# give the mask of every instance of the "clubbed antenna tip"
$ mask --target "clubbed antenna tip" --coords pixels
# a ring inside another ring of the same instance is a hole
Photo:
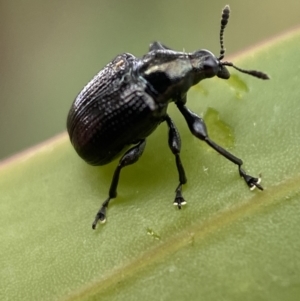
[[[260,71],[254,70],[248,70],[242,69],[234,65],[233,63],[229,62],[222,62],[223,67],[224,66],[228,66],[232,67],[241,72],[255,77],[261,79],[266,80],[270,79],[268,75],[267,74]]]
[[[220,55],[219,60],[222,60],[224,57],[225,51],[223,39],[224,33],[224,29],[225,29],[229,19],[230,13],[230,9],[229,5],[226,5],[223,10],[222,13],[221,21],[220,36],[220,47],[221,47],[220,51]]]

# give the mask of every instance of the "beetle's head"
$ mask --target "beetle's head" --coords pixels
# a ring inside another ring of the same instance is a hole
[[[228,70],[223,64],[214,54],[207,50],[201,50],[194,52],[191,57],[191,63],[193,67],[193,69],[197,76],[196,75],[197,80],[199,80],[212,77],[217,76],[224,79],[228,79],[230,76],[230,74]]]
[[[236,66],[232,62],[222,61],[223,57],[224,59],[225,51],[223,40],[224,30],[228,22],[230,11],[229,5],[226,5],[222,12],[221,24],[220,33],[220,47],[221,45],[220,55],[218,58],[210,52],[206,50],[200,50],[193,53],[191,62],[194,68],[199,75],[197,80],[211,77],[216,76],[223,79],[230,79],[230,74],[226,66],[232,67],[239,71],[253,76],[262,79],[269,79],[268,75],[262,72],[254,70],[248,70],[242,69]]]

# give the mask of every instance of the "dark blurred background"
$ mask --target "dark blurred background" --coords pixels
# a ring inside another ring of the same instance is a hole
[[[190,51],[202,48],[208,49],[217,55],[219,54],[219,32],[221,9],[228,3],[232,12],[228,28],[225,33],[225,44],[227,55],[231,55],[253,44],[264,41],[300,24],[300,1],[290,0],[281,1],[267,0],[242,1],[238,0],[225,1],[199,0],[153,0],[149,1],[135,0],[122,1],[118,0],[71,0],[67,1],[59,0],[46,1],[42,0],[0,0],[1,79],[0,100],[0,160],[46,139],[65,130],[66,116],[73,100],[82,87],[107,63],[119,53],[127,52],[140,56],[147,52],[150,41],[158,40],[175,49]]]

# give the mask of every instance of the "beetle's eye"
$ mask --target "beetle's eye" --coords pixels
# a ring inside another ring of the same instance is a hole
[[[216,61],[215,61],[210,57],[208,57],[205,61],[203,65],[203,68],[205,75],[206,78],[209,78],[214,76],[217,75],[218,71],[218,65]]]
[[[215,70],[216,69],[211,66],[212,65],[204,64],[203,68],[205,73],[205,77],[208,78],[212,77],[216,75]]]

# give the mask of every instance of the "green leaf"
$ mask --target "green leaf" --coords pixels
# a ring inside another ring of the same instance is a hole
[[[230,80],[210,79],[191,89],[188,95],[188,106],[206,119],[211,138],[245,161],[245,170],[255,176],[261,174],[264,191],[250,191],[238,175],[237,167],[191,135],[182,117],[172,105],[169,112],[176,122],[182,138],[182,159],[189,181],[184,187],[184,195],[188,203],[181,211],[172,205],[178,179],[174,158],[167,146],[167,127],[163,124],[148,140],[146,151],[138,163],[122,171],[117,200],[113,200],[109,209],[107,223],[92,231],[91,226],[96,211],[107,196],[112,174],[118,161],[100,168],[90,167],[77,157],[65,134],[0,165],[1,216],[0,223],[1,250],[0,293],[1,300],[231,300],[298,300],[300,292],[300,184],[300,133],[299,53],[300,45],[300,30],[297,30],[244,53],[231,60],[241,68],[262,70],[270,75],[271,81],[262,81],[234,71]]]

